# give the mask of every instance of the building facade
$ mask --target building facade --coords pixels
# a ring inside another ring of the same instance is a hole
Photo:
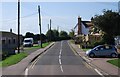
[[[0,31],[1,36],[0,39],[0,46],[2,51],[0,51],[1,55],[3,56],[3,58],[10,55],[15,54],[15,49],[17,49],[18,45],[18,38],[17,34],[13,33],[12,34],[12,30],[11,32]],[[22,44],[22,36],[20,36],[20,44]]]

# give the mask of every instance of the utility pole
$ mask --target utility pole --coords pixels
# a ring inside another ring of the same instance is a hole
[[[53,40],[51,39],[52,37],[51,25],[51,18],[50,21],[50,42]]]
[[[41,30],[41,19],[40,10],[40,6],[38,6],[39,17],[39,21],[40,33],[40,38],[41,42],[40,43],[41,49],[42,47],[42,41]]]
[[[120,16],[120,0],[118,3],[118,12]]]
[[[49,23],[48,25],[48,32],[49,30]]]
[[[57,26],[57,30],[59,33],[59,26]]]
[[[50,20],[50,31],[51,29],[51,18]]]
[[[18,0],[18,53],[20,53],[20,0]]]

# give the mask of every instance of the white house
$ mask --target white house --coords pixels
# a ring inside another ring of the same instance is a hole
[[[78,17],[78,22],[74,28],[75,34],[76,35],[88,35],[89,33],[90,27],[94,25],[90,22],[92,21],[82,21],[80,17]]]

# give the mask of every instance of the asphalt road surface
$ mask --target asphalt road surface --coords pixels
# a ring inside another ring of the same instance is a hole
[[[96,75],[100,77],[100,75],[92,68],[87,65],[81,57],[75,54],[75,53],[69,45],[67,41],[58,41],[60,42],[56,42],[54,46],[48,50],[37,59],[35,59],[37,60],[33,62],[29,68],[28,67],[25,73],[25,75],[48,75],[48,77],[52,76],[50,75],[56,76],[60,76],[60,77],[64,75],[68,75],[71,77],[79,76],[83,75],[81,76],[88,76],[86,77]],[[65,77],[67,76],[63,76]]]

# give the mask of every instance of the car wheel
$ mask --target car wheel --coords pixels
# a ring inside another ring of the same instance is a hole
[[[90,53],[89,55],[91,58],[95,57],[95,54],[94,53]]]
[[[115,58],[113,57],[117,57],[117,54],[113,53],[112,52],[111,57]]]

